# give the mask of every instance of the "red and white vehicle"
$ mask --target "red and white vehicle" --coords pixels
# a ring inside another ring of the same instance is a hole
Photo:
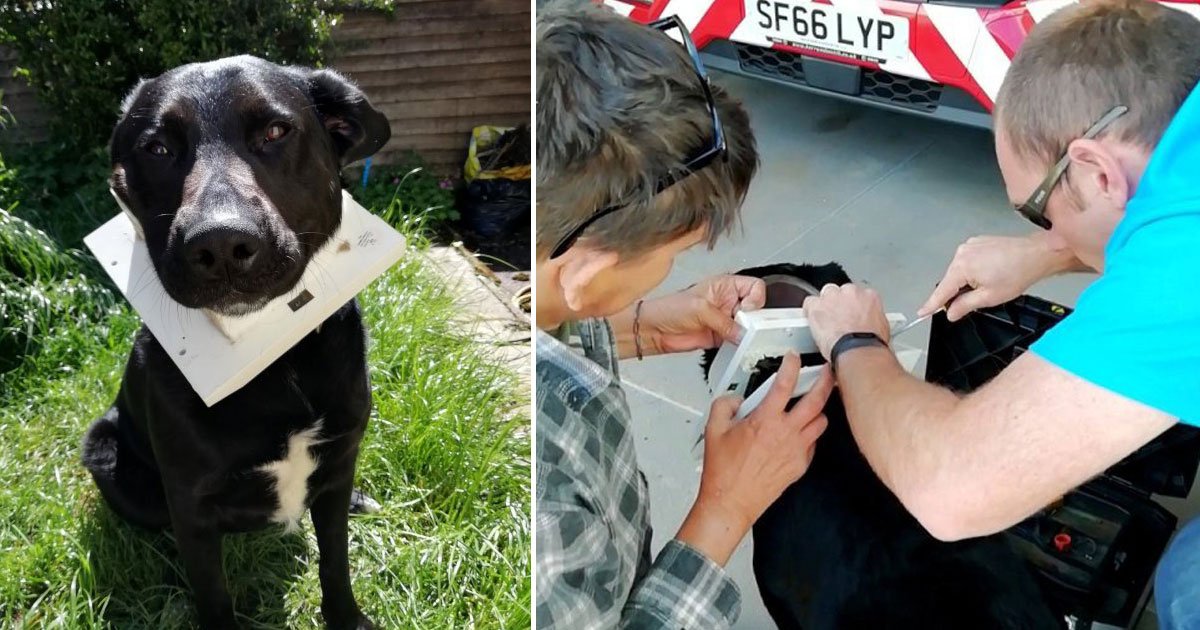
[[[952,2],[909,0],[603,0],[604,4],[641,24],[675,14],[687,25],[707,67],[912,113],[975,126],[990,127],[993,103],[1013,55],[1036,23],[1074,0],[956,0]],[[1184,0],[1161,3],[1200,17],[1200,0]]]

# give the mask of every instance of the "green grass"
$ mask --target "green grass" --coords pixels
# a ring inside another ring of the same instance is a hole
[[[413,252],[360,296],[368,326],[375,406],[359,460],[359,486],[384,505],[382,513],[352,518],[350,548],[355,592],[365,613],[386,628],[518,628],[530,626],[530,461],[528,402],[513,378],[454,327],[452,298],[421,261],[422,239],[413,237]],[[84,429],[114,398],[138,318],[97,280],[86,257],[7,213],[0,218],[0,313],[0,413],[0,628],[186,628],[195,624],[191,600],[170,533],[150,533],[127,526],[107,510],[78,459]],[[225,569],[242,623],[251,628],[322,628],[315,539],[307,519],[301,532],[285,536],[279,528],[225,538]]]

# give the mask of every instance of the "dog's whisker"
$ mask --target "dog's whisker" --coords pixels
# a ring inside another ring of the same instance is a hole
[[[332,274],[325,269],[323,265],[318,261],[315,260],[310,262],[316,271],[316,279],[320,290],[323,291],[331,287],[335,286],[336,281]]]
[[[145,289],[153,285],[155,279],[157,279],[157,273],[150,275],[154,270],[152,263],[148,268],[143,269],[139,277],[134,283],[129,297],[131,298],[135,296]]]

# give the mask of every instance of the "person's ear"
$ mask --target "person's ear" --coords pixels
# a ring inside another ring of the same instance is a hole
[[[619,260],[617,252],[595,249],[582,243],[578,243],[564,254],[558,277],[565,303],[572,311],[580,312],[588,305],[587,288],[601,273],[616,266]]]
[[[1107,207],[1123,209],[1130,196],[1131,183],[1115,154],[1098,141],[1090,139],[1077,139],[1068,146],[1068,154],[1072,162],[1071,175],[1075,187],[1086,199],[1099,197]]]

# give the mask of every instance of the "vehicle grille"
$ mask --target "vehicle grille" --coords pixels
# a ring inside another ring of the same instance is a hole
[[[864,98],[880,100],[917,109],[932,111],[936,109],[942,93],[942,84],[893,74],[882,70],[863,70],[861,94]]]
[[[942,94],[943,86],[939,83],[897,75],[886,71],[863,69],[859,97],[914,109],[931,112],[936,109]],[[782,79],[791,82],[807,85],[801,61],[801,55],[747,44],[735,44],[739,63],[742,70],[748,73]]]
[[[755,74],[784,78],[790,81],[806,83],[800,56],[757,46],[741,44],[736,44],[738,59],[742,69],[747,72]]]

